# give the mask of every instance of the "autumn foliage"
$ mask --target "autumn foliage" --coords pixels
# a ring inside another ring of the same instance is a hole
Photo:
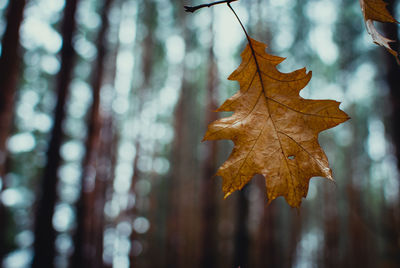
[[[309,181],[311,177],[320,176],[333,180],[327,157],[318,143],[318,134],[322,131],[333,127],[349,119],[347,115],[339,109],[339,103],[331,100],[307,100],[299,96],[299,92],[307,85],[311,78],[311,72],[307,73],[304,68],[287,74],[279,72],[275,67],[285,59],[265,53],[266,45],[251,38],[251,43],[245,49],[241,55],[242,63],[231,75],[228,79],[238,81],[240,85],[240,91],[230,98],[220,107],[217,111],[234,111],[233,115],[229,117],[220,119],[210,124],[204,140],[230,139],[234,142],[235,146],[228,160],[220,168],[216,174],[223,178],[223,189],[226,197],[236,190],[241,189],[256,174],[262,174],[265,178],[267,194],[270,202],[279,196],[284,196],[291,207],[299,207],[302,198],[307,195]]]

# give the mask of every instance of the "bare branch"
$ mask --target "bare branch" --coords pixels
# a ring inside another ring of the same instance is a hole
[[[219,1],[206,4],[199,5],[195,6],[184,6],[186,12],[190,12],[192,13],[198,10],[199,9],[206,7],[210,7],[214,5],[226,3],[228,4],[232,2],[239,1],[237,0],[225,0],[223,1]]]

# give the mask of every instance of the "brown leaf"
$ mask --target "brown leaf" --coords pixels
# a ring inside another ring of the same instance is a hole
[[[374,21],[383,22],[396,23],[400,23],[393,18],[386,8],[387,3],[382,0],[359,0],[363,14],[367,31],[371,35],[373,42],[377,44],[386,48],[396,59],[399,63],[398,53],[390,47],[389,43],[394,41],[383,36],[378,32],[373,23]]]
[[[299,207],[302,197],[306,197],[310,178],[318,175],[333,180],[327,157],[318,143],[318,134],[325,129],[331,128],[349,119],[348,115],[339,109],[339,102],[328,100],[307,100],[299,96],[299,91],[306,86],[311,78],[311,72],[306,73],[305,68],[289,73],[281,73],[275,67],[285,59],[265,53],[266,45],[251,38],[254,55],[249,44],[241,54],[242,62],[238,68],[227,79],[239,81],[240,91],[226,101],[217,111],[234,111],[232,116],[220,119],[210,124],[203,140],[231,139],[235,145],[233,150],[227,161],[219,168],[217,175],[223,177],[223,190],[226,197],[249,182],[255,174],[261,174],[265,177],[267,194],[270,202],[279,196],[284,196],[291,207]]]

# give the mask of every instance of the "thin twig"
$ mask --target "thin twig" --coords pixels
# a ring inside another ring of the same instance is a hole
[[[186,12],[192,12],[192,13],[198,10],[199,9],[206,7],[210,7],[214,5],[226,3],[228,4],[232,2],[239,1],[237,0],[225,0],[223,1],[219,1],[206,4],[199,5],[195,6],[184,6]]]

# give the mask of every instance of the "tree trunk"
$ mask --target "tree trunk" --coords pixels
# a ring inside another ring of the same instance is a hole
[[[138,116],[142,113],[144,104],[147,100],[148,93],[147,89],[152,87],[151,80],[153,77],[155,60],[154,62],[154,52],[157,48],[155,34],[158,23],[157,22],[158,13],[157,8],[157,3],[154,1],[143,1],[141,5],[143,5],[143,10],[138,18],[138,23],[142,23],[143,27],[147,29],[146,34],[138,43],[141,48],[141,71],[143,75],[143,79],[140,86],[137,88],[137,92],[132,92],[138,100],[138,104],[132,109],[132,116]],[[136,138],[135,145],[135,156],[133,160],[133,174],[131,178],[131,187],[129,190],[129,196],[135,196],[135,205],[125,212],[127,217],[132,220],[144,211],[137,211],[137,204],[142,202],[148,197],[144,197],[136,193],[135,188],[136,184],[143,174],[140,171],[138,167],[139,159],[142,153],[141,148],[143,140],[143,130],[141,130]],[[135,256],[135,248],[132,246],[134,241],[138,239],[138,235],[133,229],[130,236],[131,247],[129,255],[130,263],[130,267],[136,267],[141,265],[140,260],[138,260],[138,256]],[[152,264],[154,264],[160,261],[159,259],[155,259]]]
[[[140,152],[140,137],[138,137],[138,139],[135,144],[136,152],[133,163],[133,174],[131,180],[131,187],[129,191],[130,192],[129,194],[136,197],[136,200],[138,199],[137,195],[135,195],[135,186],[140,176],[139,170],[138,168],[138,164]],[[129,255],[130,263],[130,267],[132,268],[137,267],[136,264],[136,258],[134,250],[133,243],[136,237],[136,233],[133,229],[130,236],[131,247]],[[136,216],[136,205],[137,201],[135,203],[135,205],[127,212],[127,216],[132,218],[133,220]]]
[[[185,58],[181,65],[181,83],[180,96],[175,111],[175,136],[172,150],[171,171],[170,180],[168,186],[167,230],[166,239],[167,244],[166,253],[166,267],[192,267],[194,268],[199,266],[199,252],[200,248],[199,237],[199,217],[200,212],[196,203],[198,199],[196,185],[199,181],[199,173],[196,156],[197,144],[201,139],[199,136],[198,125],[193,125],[193,120],[197,120],[196,108],[196,86],[192,80],[188,78],[192,72],[188,67],[189,61]],[[195,45],[190,37],[192,36],[190,31],[186,26],[189,22],[187,17],[182,8],[178,10],[178,21],[179,25],[183,25],[182,34],[187,46],[184,53],[193,49]],[[183,7],[183,1],[180,1]]]
[[[57,197],[56,190],[58,179],[57,171],[61,161],[59,150],[61,145],[63,136],[62,125],[65,115],[65,107],[75,59],[75,52],[73,48],[73,36],[76,26],[75,16],[78,0],[70,0],[66,2],[63,19],[61,33],[63,40],[63,45],[61,51],[61,68],[57,80],[57,102],[55,110],[55,117],[51,133],[51,137],[47,153],[47,163],[45,167],[41,187],[41,191],[38,195],[35,227],[34,231],[35,235],[34,248],[33,268],[52,267],[54,266],[55,249],[54,245],[55,235],[55,231],[52,224],[52,218]]]
[[[191,125],[196,115],[192,112],[196,111],[195,96],[194,86],[190,84],[183,78],[181,94],[175,113],[175,139],[173,147],[170,182],[168,186],[169,190],[167,244],[167,267],[197,267],[199,263],[198,257],[198,253],[200,246],[198,242],[199,229],[199,218],[196,218],[200,212],[196,203],[198,198],[195,185],[197,181],[199,172],[195,157],[197,144],[200,140],[196,126]],[[183,77],[190,71],[183,70]]]
[[[361,199],[360,190],[356,188],[351,181],[347,186],[348,195],[349,199],[349,231],[350,239],[348,255],[348,261],[347,265],[351,267],[377,267],[373,264],[376,259],[374,257],[374,251],[370,249],[372,248],[371,242],[369,238],[366,225],[363,219],[360,215],[362,215]]]
[[[26,4],[26,0],[15,0],[9,2],[9,5],[7,15],[7,24],[2,42],[2,51],[0,61],[0,86],[1,90],[0,91],[0,175],[2,179],[5,174],[5,170],[4,166],[6,158],[6,141],[9,135],[11,129],[14,104],[14,98],[19,76],[19,70],[20,58],[19,51],[20,47],[19,42],[20,37],[19,35],[19,31],[23,18],[23,12]]]
[[[249,235],[247,222],[248,218],[248,210],[249,202],[246,193],[248,186],[245,186],[242,190],[238,191],[237,207],[236,222],[236,231],[234,235],[234,267],[240,267],[242,268],[247,267],[248,259]]]
[[[390,122],[389,128],[397,159],[397,166],[400,171],[400,126],[398,123],[400,116],[400,67],[396,62],[392,55],[386,52],[386,80],[390,91],[391,113],[388,122]],[[392,226],[388,228],[393,232],[389,235],[394,239],[389,239],[389,248],[391,248],[390,254],[397,257],[393,258],[396,264],[400,266],[400,198],[400,189],[399,187],[398,194],[399,192],[397,205],[387,209],[387,211],[391,211],[392,215],[388,216],[390,217]],[[385,35],[391,39],[396,40],[396,42],[391,43],[391,47],[396,51],[399,51],[400,44],[399,43],[398,24],[389,23],[385,23],[384,26]],[[388,10],[391,14],[395,14],[395,5],[398,1],[392,0],[387,2],[390,4],[387,6]],[[399,182],[400,178],[398,178]]]
[[[94,204],[90,204],[97,199],[88,196],[96,193],[90,193],[95,190],[92,186],[98,184],[94,181],[98,167],[96,162],[99,151],[101,122],[100,113],[100,90],[102,86],[105,62],[105,58],[107,53],[106,42],[107,44],[106,35],[109,27],[108,14],[113,0],[104,0],[101,15],[101,25],[99,30],[96,44],[97,48],[97,57],[92,74],[92,88],[93,100],[90,114],[87,140],[86,141],[86,150],[82,165],[81,188],[80,198],[77,203],[77,227],[75,235],[74,248],[74,254],[72,258],[72,267],[85,267],[96,257],[95,245],[91,244],[91,238],[89,237],[92,220],[97,223],[96,219],[91,219],[87,213],[94,211],[88,208],[96,209]]]
[[[300,209],[296,211],[292,211],[291,220],[291,231],[289,239],[289,244],[287,260],[287,267],[291,267],[295,266],[296,256],[296,251],[301,238],[302,232],[303,219],[308,217],[306,216],[308,215],[302,215],[302,213],[306,213],[306,211],[301,212]]]
[[[324,233],[325,240],[323,250],[323,258],[322,262],[325,267],[329,268],[340,267],[340,257],[339,239],[340,235],[339,224],[339,216],[336,202],[334,198],[334,193],[330,190],[329,185],[325,185],[323,194],[324,196]]]
[[[387,52],[385,56],[386,60],[386,80],[388,84],[390,92],[390,98],[392,106],[391,116],[393,124],[389,128],[391,131],[392,140],[396,150],[397,162],[398,167],[400,168],[400,125],[395,123],[400,117],[400,91],[398,90],[400,85],[400,66],[396,62],[392,55]],[[396,51],[398,51],[399,47],[398,25],[391,23],[384,23],[385,36],[389,38],[398,41],[391,43],[391,47]],[[387,8],[391,14],[394,14],[394,5],[396,1],[392,0],[387,2],[390,3]]]
[[[203,164],[203,169],[204,171],[201,185],[202,219],[201,236],[202,242],[201,257],[201,267],[207,267],[212,268],[216,266],[217,242],[217,231],[216,182],[214,175],[217,169],[217,142],[213,141],[205,143],[206,157]],[[215,99],[215,93],[217,89],[217,83],[218,71],[213,50],[214,50],[214,45],[213,18],[210,23],[211,43],[209,50],[209,61],[208,72],[207,95],[206,118],[206,125],[216,120],[218,116],[216,112],[217,106]]]
[[[12,121],[14,106],[14,98],[17,86],[19,75],[19,71],[20,57],[18,51],[20,49],[19,40],[19,31],[21,23],[23,19],[23,11],[26,4],[26,0],[9,1],[7,16],[7,24],[2,41],[2,51],[0,59],[0,143],[0,193],[6,188],[4,177],[6,174],[6,164],[7,154],[6,141],[10,133],[12,126]],[[0,263],[2,263],[3,258],[7,250],[6,239],[5,239],[7,226],[6,209],[0,200]]]
[[[277,214],[277,207],[276,200],[270,204],[264,206],[262,213],[263,213],[258,230],[258,234],[259,238],[257,240],[256,247],[257,253],[256,266],[261,268],[268,267],[272,268],[280,266],[278,261],[280,254],[277,250],[276,235],[278,229],[275,223]],[[263,178],[263,182],[262,187],[265,188],[265,179]]]
[[[95,183],[94,195],[95,195],[94,201],[95,201],[93,208],[94,214],[92,221],[94,229],[91,233],[92,233],[91,245],[94,250],[93,258],[91,259],[88,267],[104,267],[103,258],[104,232],[105,220],[104,209],[106,201],[106,196],[108,185],[110,185],[112,181],[114,172],[116,159],[117,143],[115,138],[112,117],[109,115],[104,118],[103,128],[102,126],[99,150],[99,165],[97,169],[98,170]]]
[[[175,124],[174,128],[175,136],[172,155],[172,169],[168,187],[168,206],[166,244],[167,242],[166,253],[166,265],[169,267],[179,267],[179,262],[181,238],[178,225],[180,217],[182,217],[179,200],[179,177],[180,173],[178,169],[179,163],[183,161],[180,151],[184,137],[183,120],[184,106],[183,87],[181,90],[181,94],[175,113]]]

